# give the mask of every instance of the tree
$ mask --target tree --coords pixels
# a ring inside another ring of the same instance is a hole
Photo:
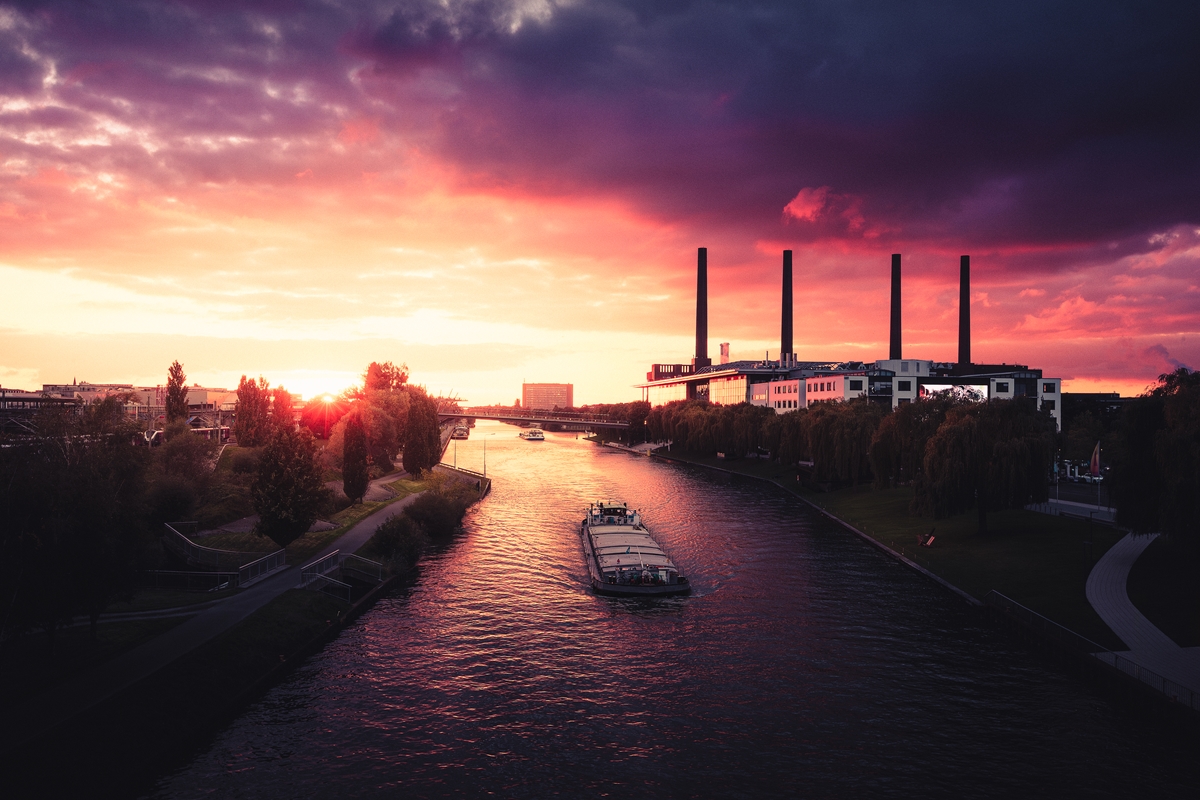
[[[914,510],[938,518],[958,513],[973,507],[978,511],[979,532],[987,533],[987,511],[1018,507],[1047,500],[1049,472],[1055,449],[1056,429],[1049,412],[1037,410],[1032,403],[1019,399],[955,405],[947,414],[946,419],[927,443],[922,472],[915,482]]]
[[[339,398],[328,395],[321,395],[308,400],[302,408],[300,425],[311,431],[316,438],[323,439],[328,439],[334,427],[349,410],[349,404],[344,397]]]
[[[943,394],[903,404],[883,418],[870,445],[870,458],[877,488],[885,488],[892,485],[910,483],[922,472],[925,453],[928,442],[945,420],[947,411],[959,401]]]
[[[358,414],[353,413],[347,416],[343,434],[343,488],[346,495],[352,501],[361,502],[369,485],[369,475],[367,461],[367,438]]]
[[[325,493],[317,458],[317,449],[312,437],[307,431],[275,427],[260,455],[259,470],[251,489],[255,510],[260,518],[256,528],[258,534],[270,538],[282,548],[306,532],[315,521]]]
[[[379,391],[395,391],[403,389],[407,383],[409,374],[408,366],[404,364],[397,366],[388,361],[381,364],[377,362],[371,362],[364,375],[364,392]]]
[[[141,432],[125,418],[118,399],[109,398],[78,409],[44,411],[37,419],[37,435],[0,449],[0,618],[5,622],[0,638],[32,628],[46,629],[52,653],[57,627],[80,613],[90,616],[94,636],[100,613],[111,601],[131,596],[148,554],[148,536],[142,520],[148,450],[134,445]]]
[[[188,413],[186,378],[181,364],[176,359],[168,369],[168,377],[166,391],[166,419],[167,423],[186,420]]]
[[[1120,447],[1114,464],[1112,493],[1117,507],[1117,522],[1139,533],[1160,532],[1172,538],[1200,546],[1200,420],[1200,373],[1182,368],[1160,376],[1157,386],[1127,405],[1123,414]]]
[[[409,387],[409,410],[403,456],[403,468],[414,476],[436,465],[441,459],[441,441],[436,402],[421,390],[415,387]]]
[[[278,426],[295,427],[294,410],[292,396],[283,386],[278,386],[272,392],[271,417],[272,423]]]
[[[270,401],[269,384],[260,376],[257,382],[243,375],[240,380],[237,392],[237,406],[233,432],[239,446],[248,447],[262,446],[270,434]]]

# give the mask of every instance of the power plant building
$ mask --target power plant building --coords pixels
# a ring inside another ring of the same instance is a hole
[[[644,383],[638,385],[643,391],[643,398],[656,407],[676,400],[703,399],[715,404],[749,403],[774,409],[776,413],[788,413],[816,402],[865,398],[894,408],[920,398],[947,391],[972,400],[1028,398],[1050,413],[1061,430],[1062,410],[1061,378],[1044,378],[1041,370],[1015,364],[973,364],[970,359],[970,256],[960,259],[959,361],[953,363],[903,357],[901,343],[901,255],[892,255],[890,341],[889,358],[867,363],[855,361],[798,361],[792,348],[792,251],[783,251],[781,345],[780,358],[713,364],[707,356],[707,248],[698,249],[696,355],[690,364],[653,364]],[[722,343],[722,355],[727,357],[727,345]]]
[[[573,408],[573,384],[565,383],[522,383],[522,408],[530,409],[552,410],[556,408]]]

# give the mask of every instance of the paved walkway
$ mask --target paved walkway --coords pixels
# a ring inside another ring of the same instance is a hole
[[[1200,692],[1200,647],[1181,648],[1147,619],[1129,599],[1126,587],[1130,570],[1137,559],[1158,535],[1136,536],[1131,534],[1124,537],[1099,560],[1089,575],[1086,586],[1086,597],[1096,612],[1130,650],[1118,654],[1192,691]]]
[[[301,565],[294,565],[269,575],[252,586],[226,599],[198,610],[192,618],[138,647],[99,665],[95,668],[24,702],[13,709],[0,733],[0,748],[7,749],[39,736],[154,673],[235,625],[276,597],[299,584]],[[375,512],[362,520],[305,564],[338,550],[351,554],[366,542],[380,524],[416,498],[417,493]]]

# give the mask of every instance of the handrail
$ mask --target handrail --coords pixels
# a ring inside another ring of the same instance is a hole
[[[243,584],[268,573],[286,563],[286,552],[281,549],[240,567],[238,574],[238,584]]]
[[[222,558],[234,561],[236,566],[240,569],[242,560],[248,557],[253,561],[261,559],[261,554],[247,552],[216,549],[197,544],[179,531],[169,523],[163,523],[168,533],[164,540],[166,544],[189,563],[220,569],[222,565]]]
[[[315,584],[315,591],[320,591],[341,597],[344,595],[345,602],[349,602],[352,588],[350,585],[338,580],[322,574],[316,574],[303,584],[305,589],[314,589]]]
[[[301,569],[302,583],[306,586],[308,580],[315,576],[324,576],[328,573],[337,569],[340,564],[339,554],[341,550],[334,550],[333,552],[306,565]]]
[[[1062,642],[1069,642],[1083,652],[1089,653],[1105,664],[1165,695],[1169,699],[1188,707],[1194,711],[1200,711],[1200,693],[1179,684],[1143,666],[1135,660],[1110,650],[1018,603],[995,590],[991,590],[984,598],[985,604],[994,606],[1022,620],[1029,626]]]
[[[363,575],[373,580],[377,583],[382,582],[384,569],[381,563],[352,554],[345,557],[341,562],[341,569],[344,571],[349,570]]]

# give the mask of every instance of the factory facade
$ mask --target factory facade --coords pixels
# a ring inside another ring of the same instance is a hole
[[[1044,377],[1041,370],[1018,364],[973,364],[970,355],[970,258],[963,255],[960,261],[959,360],[953,363],[903,357],[901,343],[901,255],[892,255],[890,339],[889,357],[867,363],[855,361],[798,361],[792,345],[792,251],[784,250],[780,358],[773,360],[727,362],[714,365],[708,357],[707,306],[707,249],[698,249],[697,280],[696,353],[690,364],[653,364],[642,385],[643,398],[656,407],[676,400],[703,399],[715,404],[736,404],[744,402],[767,407],[780,414],[808,407],[810,403],[864,398],[894,408],[918,399],[944,393],[978,401],[1026,398],[1051,414],[1061,430],[1062,412],[1061,379]],[[727,344],[722,343],[722,362],[727,361]]]

